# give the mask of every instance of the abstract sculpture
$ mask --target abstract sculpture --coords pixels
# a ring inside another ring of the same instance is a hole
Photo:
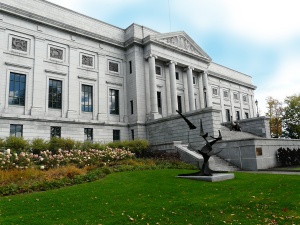
[[[212,147],[217,141],[222,140],[222,136],[220,130],[219,131],[219,137],[215,138],[216,137],[209,136],[214,140],[210,141],[207,140],[208,134],[209,133],[204,133],[203,127],[202,124],[202,120],[200,120],[200,136],[204,139],[206,143],[202,148],[198,150],[189,143],[189,148],[193,149],[192,150],[197,152],[202,155],[202,156],[204,160],[201,171],[191,174],[188,175],[208,176],[212,176],[214,172],[215,173],[219,173],[216,171],[214,171],[209,168],[209,160],[210,156],[218,154],[220,151],[216,153],[213,153],[213,149]],[[185,121],[188,125],[191,131],[192,130],[198,128],[193,124],[184,116],[178,111],[176,110],[179,114]]]

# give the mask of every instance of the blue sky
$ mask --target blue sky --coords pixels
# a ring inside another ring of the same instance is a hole
[[[255,97],[259,103],[260,114],[264,114],[266,110],[266,97],[271,96],[281,101],[287,96],[300,93],[300,12],[300,1],[295,0],[171,0],[48,0],[54,3],[124,29],[133,23],[140,24],[162,33],[178,31],[184,31],[217,63],[251,76],[253,84],[257,86]]]

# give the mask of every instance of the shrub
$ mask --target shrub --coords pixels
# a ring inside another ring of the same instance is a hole
[[[6,144],[5,140],[2,138],[0,138],[0,150],[5,148]]]
[[[300,149],[297,150],[295,149],[292,150],[288,148],[287,149],[281,148],[280,147],[277,151],[276,156],[278,162],[281,166],[285,166],[300,165]]]
[[[58,137],[52,137],[49,142],[49,150],[54,154],[56,154],[61,147],[62,149],[63,143],[63,139]]]
[[[31,147],[33,154],[38,154],[42,151],[47,150],[49,147],[49,142],[41,138],[36,138],[34,139],[33,139],[31,143]]]
[[[121,141],[111,142],[106,145],[110,147],[111,148],[123,148],[128,149],[138,157],[142,156],[143,154],[149,150],[149,142],[146,140],[142,140],[136,139],[138,140],[128,141],[129,140]]]
[[[5,146],[7,149],[11,149],[12,152],[16,152],[18,153],[22,151],[27,151],[29,148],[29,142],[22,137],[20,137],[10,136],[6,138],[6,142]]]

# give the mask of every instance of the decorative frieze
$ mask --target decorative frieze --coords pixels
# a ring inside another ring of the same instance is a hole
[[[27,52],[28,42],[25,40],[19,38],[13,37],[12,40],[12,49],[20,51]]]
[[[94,57],[82,54],[82,65],[88,66],[90,67],[94,67],[93,63],[94,65]]]
[[[109,71],[118,73],[119,71],[119,64],[115,62],[109,61]]]
[[[59,60],[63,60],[63,49],[58,48],[54,47],[51,46],[50,49],[50,58],[59,59]]]

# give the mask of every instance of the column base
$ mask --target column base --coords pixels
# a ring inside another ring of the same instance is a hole
[[[147,120],[153,120],[157,119],[162,118],[162,115],[158,113],[151,113],[147,115]]]
[[[76,110],[68,110],[67,113],[67,118],[73,119],[78,118],[78,115]]]

